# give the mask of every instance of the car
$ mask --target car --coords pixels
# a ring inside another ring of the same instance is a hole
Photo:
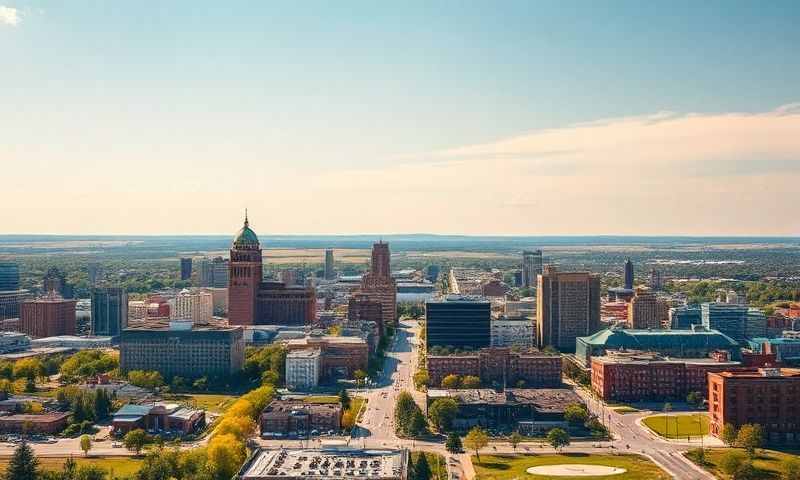
[[[112,448],[122,448],[122,443],[118,442],[113,442],[112,444]]]

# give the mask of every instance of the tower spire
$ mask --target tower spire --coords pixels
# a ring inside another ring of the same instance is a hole
[[[249,226],[248,215],[247,208],[245,208],[245,213],[244,226],[247,227]]]

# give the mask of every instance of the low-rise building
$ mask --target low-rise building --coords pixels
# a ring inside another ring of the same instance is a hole
[[[782,337],[780,338],[753,338],[748,341],[751,350],[758,353],[775,354],[777,362],[792,363],[800,362],[800,338],[788,338]]]
[[[321,353],[320,349],[303,349],[288,352],[286,357],[285,372],[285,380],[287,388],[294,390],[304,391],[313,389],[317,387],[320,379],[322,366]]]
[[[684,400],[690,392],[706,392],[706,375],[710,372],[717,372],[734,369],[741,366],[741,362],[729,360],[726,352],[721,352],[713,358],[681,359],[669,359],[652,352],[627,351],[625,352],[608,352],[605,356],[593,357],[591,361],[591,375],[592,389],[602,398],[607,401],[622,401],[626,402],[649,401]]]
[[[362,337],[353,337],[322,335],[309,335],[299,339],[291,339],[284,342],[289,352],[299,350],[318,349],[321,353],[320,381],[328,381],[340,378],[352,378],[356,370],[367,371],[369,352],[367,343]]]
[[[35,339],[30,341],[31,348],[44,348],[63,347],[78,350],[87,349],[110,348],[112,345],[112,337],[108,336],[86,336],[86,337],[70,335],[60,335],[62,336],[47,337]]]
[[[131,404],[125,405],[112,415],[112,431],[115,435],[119,436],[136,429],[141,429],[151,432],[170,432],[184,435],[197,432],[205,426],[205,411],[194,409],[175,403],[168,403],[158,402],[156,403],[139,405]]]
[[[261,435],[265,437],[279,435],[306,435],[315,430],[320,431],[339,430],[341,426],[342,409],[340,403],[317,403],[299,399],[295,400],[274,400],[264,409],[259,418],[259,424]]]
[[[438,386],[446,376],[453,374],[463,376],[469,375],[478,377],[484,385],[523,385],[530,388],[537,387],[557,387],[561,385],[561,356],[546,354],[536,350],[521,351],[517,352],[507,347],[482,349],[478,351],[447,355],[427,355],[427,369],[432,385]]]
[[[2,331],[0,334],[0,354],[23,351],[31,348],[31,339],[26,335],[21,333],[15,332]]]
[[[745,424],[759,424],[764,430],[767,443],[777,443],[796,444],[800,443],[800,369],[778,368],[760,368],[734,371],[715,372],[708,375],[709,429],[711,434],[720,437],[726,423],[738,428]]]
[[[374,449],[362,450],[348,447],[331,447],[319,449],[305,449],[301,448],[291,449],[260,449],[254,452],[241,468],[237,476],[237,480],[329,480],[348,478],[367,478],[379,480],[408,480],[409,451],[404,449],[400,450]]]
[[[54,434],[59,432],[64,429],[67,425],[70,413],[52,412],[40,414],[17,414],[5,416],[0,416],[0,432],[5,433],[37,433]]]

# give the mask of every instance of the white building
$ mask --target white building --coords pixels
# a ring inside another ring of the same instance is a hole
[[[112,345],[112,337],[108,336],[88,336],[86,337],[67,335],[55,336],[35,339],[31,341],[31,346],[35,348],[51,348],[64,347],[78,350],[87,349],[110,348]]]
[[[517,301],[506,301],[504,313],[508,317],[516,317],[536,314],[536,297],[524,297]]]
[[[188,320],[197,323],[207,323],[211,321],[213,314],[213,297],[211,293],[205,292],[192,292],[187,289],[183,289],[179,295],[169,301],[170,307],[170,320]]]
[[[288,352],[286,359],[286,384],[289,389],[294,390],[307,390],[315,388],[318,385],[321,371],[321,351],[318,349],[304,349]]]
[[[533,318],[529,317],[502,317],[498,318],[493,318],[490,325],[491,339],[491,345],[494,347],[508,347],[517,346],[525,348],[532,348],[534,344],[535,327]]]
[[[220,288],[208,287],[201,290],[212,294],[213,314],[217,316],[226,316],[228,311],[228,288]]]

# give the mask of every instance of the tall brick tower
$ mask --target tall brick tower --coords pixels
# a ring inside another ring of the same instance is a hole
[[[393,326],[396,322],[396,284],[391,275],[390,260],[390,252],[388,243],[380,242],[373,244],[372,255],[371,270],[362,276],[361,288],[360,293],[365,295],[371,300],[379,302],[382,307],[383,326]]]
[[[243,228],[235,235],[230,253],[228,295],[228,317],[230,325],[254,325],[256,316],[256,297],[262,278],[262,253],[257,235],[249,227],[249,222],[246,213]]]
[[[390,263],[390,252],[388,243],[380,242],[373,244],[371,264],[371,273],[373,277],[384,279],[391,278]]]

